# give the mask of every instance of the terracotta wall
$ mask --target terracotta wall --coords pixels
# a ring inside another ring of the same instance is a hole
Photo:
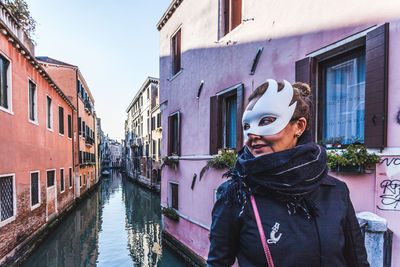
[[[68,168],[73,167],[72,156],[72,139],[67,137],[67,115],[72,113],[72,109],[24,57],[7,40],[5,36],[0,34],[0,50],[2,54],[9,58],[11,62],[12,78],[12,114],[0,109],[0,175],[7,174],[15,174],[16,210],[15,220],[5,225],[0,226],[0,259],[11,250],[20,242],[25,240],[52,216],[48,213],[53,209],[59,212],[73,199],[73,188],[68,187]],[[37,111],[38,119],[37,123],[33,123],[28,120],[28,78],[36,84],[37,96]],[[40,171],[40,205],[31,211],[30,198],[30,171]],[[46,124],[46,95],[52,97],[53,130],[48,130]],[[50,189],[46,189],[46,172],[50,169],[56,169],[56,179],[55,186]],[[58,106],[64,107],[64,135],[59,134],[58,117]],[[60,168],[65,168],[65,192],[60,192]],[[57,201],[47,205],[47,201],[51,198]],[[53,195],[48,194],[52,191]]]

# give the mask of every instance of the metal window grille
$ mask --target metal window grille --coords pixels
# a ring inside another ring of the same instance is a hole
[[[384,253],[384,261],[383,266],[385,267],[389,267],[393,265],[391,265],[392,253],[392,247],[393,233],[390,229],[386,229],[388,230],[384,233],[384,249],[383,247]]]
[[[38,173],[32,173],[31,176],[31,204],[32,206],[38,204],[39,202],[39,178]]]
[[[13,184],[13,177],[11,176],[7,176],[5,177],[1,177],[0,180],[0,207],[1,221],[3,221],[13,216],[14,215],[14,211]]]

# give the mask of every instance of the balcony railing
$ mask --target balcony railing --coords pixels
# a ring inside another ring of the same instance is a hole
[[[85,141],[86,145],[92,146],[94,143],[94,139],[88,136],[86,136]]]

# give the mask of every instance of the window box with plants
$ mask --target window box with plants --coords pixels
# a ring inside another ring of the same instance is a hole
[[[351,144],[343,149],[337,150],[330,150],[327,154],[327,163],[331,171],[335,172],[358,173],[365,173],[366,168],[371,167],[376,164],[380,162],[380,157],[374,153],[369,153],[363,145],[359,144]]]
[[[163,215],[174,221],[178,222],[179,220],[179,216],[175,209],[171,207],[162,207],[161,212]]]
[[[234,167],[237,157],[235,150],[229,149],[220,149],[217,156],[216,156],[212,159],[207,161],[207,163],[202,169],[200,172],[200,180],[208,169],[210,168],[221,169],[228,169]]]
[[[165,166],[174,167],[176,169],[178,167],[179,163],[179,158],[176,156],[169,156],[162,158],[162,163],[161,168],[163,168]]]

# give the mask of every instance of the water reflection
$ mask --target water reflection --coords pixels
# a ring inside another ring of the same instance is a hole
[[[75,209],[22,266],[42,266],[143,266],[184,266],[166,250],[162,249],[161,238],[160,197],[131,183],[118,172],[113,171],[109,178],[103,179],[98,189]]]

